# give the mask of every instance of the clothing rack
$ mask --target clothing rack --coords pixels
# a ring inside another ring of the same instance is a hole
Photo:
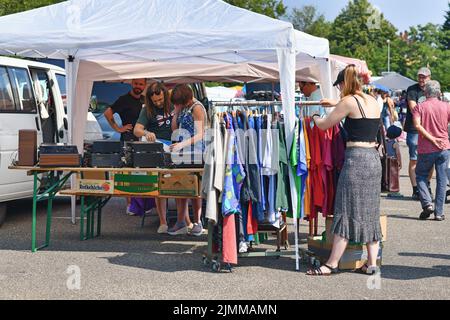
[[[215,112],[220,108],[233,108],[238,107],[249,108],[253,107],[262,108],[270,108],[283,105],[281,101],[235,101],[237,102],[229,101],[225,102],[214,102],[210,103],[211,111]],[[295,255],[296,259],[296,270],[299,270],[300,251],[299,246],[299,225],[300,219],[294,218],[295,236],[295,252],[280,253],[280,246],[278,240],[278,248],[275,255],[279,256],[286,255]],[[320,101],[297,101],[294,106],[301,108],[320,105]],[[317,217],[314,219],[309,219],[309,225],[310,235],[317,235],[318,221]],[[208,253],[208,256],[204,256],[204,263],[207,264],[209,259],[212,264],[213,270],[220,269],[220,262],[211,258],[213,254]],[[262,256],[273,256],[273,254],[268,254],[267,253],[260,255],[254,254],[238,255],[241,257],[245,256],[249,257]],[[208,243],[212,242],[212,235],[209,239]],[[231,272],[231,266],[228,266],[228,267]],[[212,231],[212,228],[207,228],[211,231]],[[302,257],[306,255],[302,253]]]

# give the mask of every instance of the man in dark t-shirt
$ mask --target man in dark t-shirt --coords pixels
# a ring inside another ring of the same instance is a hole
[[[136,141],[139,139],[133,133],[134,127],[138,119],[143,107],[144,99],[142,95],[146,86],[146,79],[136,79],[132,81],[132,90],[127,94],[121,97],[109,108],[104,113],[105,117],[113,129],[121,134],[121,141]],[[114,118],[115,113],[119,114],[122,122],[122,127],[120,127],[115,123]]]
[[[424,89],[426,84],[431,78],[431,71],[427,68],[421,68],[418,73],[418,83],[412,86],[407,89],[407,100],[408,108],[406,118],[404,131],[407,131],[407,143],[409,150],[410,161],[409,166],[409,175],[413,190],[412,198],[419,201],[419,195],[417,187],[416,176],[415,172],[417,163],[418,155],[417,151],[419,134],[413,122],[413,113],[416,106],[426,100]]]

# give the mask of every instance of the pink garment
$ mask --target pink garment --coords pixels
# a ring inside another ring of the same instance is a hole
[[[413,113],[413,117],[416,119],[420,118],[422,127],[430,134],[434,137],[446,142],[445,150],[450,149],[450,144],[448,134],[448,124],[450,121],[450,104],[439,100],[436,98],[431,98],[416,106]],[[421,135],[419,133],[418,150],[418,154],[428,154],[442,151]]]
[[[322,151],[323,167],[322,172],[324,184],[324,202],[322,208],[322,212],[325,217],[334,214],[334,189],[333,168],[334,170],[333,162],[332,149],[333,127],[324,132],[322,144]]]
[[[223,217],[223,227],[222,234],[223,232],[222,243],[223,245],[222,250],[222,254],[223,262],[236,265],[238,261],[237,251],[236,228],[235,219],[235,215],[234,214],[227,216]]]

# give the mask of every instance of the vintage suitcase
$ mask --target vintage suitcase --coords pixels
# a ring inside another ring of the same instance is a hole
[[[95,168],[119,168],[123,167],[123,163],[121,155],[117,153],[107,154],[105,154],[95,153],[91,155],[91,166]]]
[[[81,165],[81,155],[77,154],[40,154],[39,161],[40,168],[41,167],[80,167]]]
[[[18,157],[18,166],[35,166],[37,162],[37,130],[19,130]]]
[[[155,152],[151,153],[132,153],[130,159],[131,161],[130,166],[134,168],[162,168],[166,166],[165,163],[165,158],[164,153],[158,152]]]
[[[128,142],[127,145],[127,149],[132,153],[163,153],[164,151],[163,144],[161,143],[138,142],[137,142]]]
[[[122,152],[122,145],[120,141],[110,141],[101,140],[97,141],[94,141],[92,145],[91,151],[94,155],[96,153],[105,154],[121,154]]]
[[[39,154],[78,154],[78,150],[77,146],[73,145],[63,144],[41,144],[39,148]]]

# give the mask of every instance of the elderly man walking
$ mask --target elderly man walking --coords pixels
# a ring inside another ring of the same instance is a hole
[[[414,123],[419,133],[418,150],[418,160],[416,170],[416,176],[419,193],[423,211],[420,215],[420,220],[426,220],[434,213],[436,222],[445,220],[444,207],[446,194],[447,178],[446,170],[449,159],[449,155],[450,143],[448,137],[448,125],[450,122],[450,104],[439,100],[441,93],[441,88],[439,82],[435,81],[429,81],[425,86],[425,91],[426,101],[420,104],[414,109],[413,116]],[[435,207],[434,209],[432,199],[428,187],[428,177],[433,165],[436,169],[437,181]]]

